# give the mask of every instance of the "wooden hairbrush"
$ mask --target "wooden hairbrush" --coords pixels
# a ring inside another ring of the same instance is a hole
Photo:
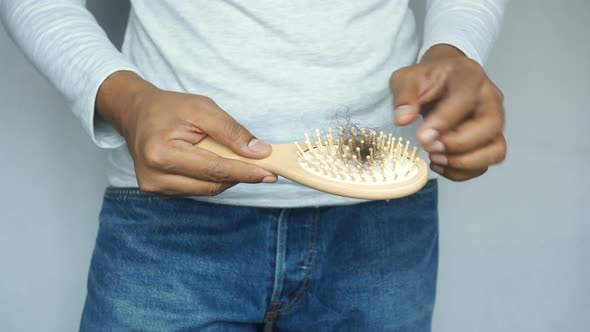
[[[410,195],[421,189],[428,181],[428,168],[426,162],[416,155],[417,147],[410,148],[410,141],[403,142],[402,136],[396,139],[393,135],[354,127],[345,129],[341,127],[337,138],[333,137],[331,128],[323,134],[316,128],[314,140],[305,133],[305,141],[300,143],[272,145],[272,154],[264,159],[251,159],[239,156],[226,147],[208,137],[197,143],[199,147],[210,151],[222,157],[241,161],[260,166],[268,171],[308,187],[328,193],[353,198],[373,200],[393,199]]]

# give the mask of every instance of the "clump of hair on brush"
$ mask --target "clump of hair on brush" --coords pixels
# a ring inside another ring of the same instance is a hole
[[[341,125],[335,130],[330,128],[321,132],[318,128],[311,135],[305,134],[304,146],[296,142],[300,164],[311,173],[338,181],[361,183],[396,183],[412,177],[417,171],[415,161],[419,160],[416,156],[417,146],[410,151],[410,141],[404,142],[402,136],[397,139],[391,133],[387,135],[382,131],[378,132],[373,129],[366,129],[348,121],[345,125]]]
[[[356,123],[352,122],[349,112],[343,115],[335,115],[334,122],[338,130],[338,135],[337,144],[339,157],[349,162],[353,162],[358,167],[365,169],[386,161],[382,160],[388,156],[385,149],[393,136],[391,133],[388,138],[382,131],[380,132],[373,128],[366,128],[362,127]],[[392,144],[396,144],[394,138]]]

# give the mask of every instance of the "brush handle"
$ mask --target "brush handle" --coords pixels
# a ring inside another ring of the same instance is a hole
[[[197,144],[197,146],[212,152],[224,158],[241,161],[259,166],[275,174],[281,175],[285,173],[286,169],[284,169],[290,165],[297,165],[297,150],[295,144],[285,144],[271,145],[272,149],[271,155],[263,159],[252,159],[238,155],[227,147],[219,143],[210,137],[207,136]]]

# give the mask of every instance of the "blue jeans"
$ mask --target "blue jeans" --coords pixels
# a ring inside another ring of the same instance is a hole
[[[107,188],[101,213],[99,230],[89,273],[88,292],[81,323],[81,331],[401,331],[405,332],[430,331],[435,296],[438,246],[437,182],[433,179],[417,194],[397,200],[368,202],[355,205],[291,209],[244,207],[210,204],[187,199],[162,200],[135,189]]]

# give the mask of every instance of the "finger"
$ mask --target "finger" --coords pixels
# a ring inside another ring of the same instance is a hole
[[[433,154],[429,157],[432,163],[439,166],[448,167],[459,170],[476,170],[485,168],[489,166],[497,164],[503,161],[506,156],[506,141],[502,135],[487,145],[472,151],[465,153],[444,155],[442,154]]]
[[[220,108],[211,100],[208,106],[203,109],[199,118],[195,120],[199,127],[218,142],[226,146],[236,153],[245,157],[259,159],[267,157],[272,151],[271,146],[257,139],[245,128],[228,114]]]
[[[504,112],[501,104],[498,100],[485,103],[480,106],[472,119],[466,121],[453,130],[448,132],[441,137],[440,141],[444,147],[444,153],[462,153],[470,151],[487,144],[501,136],[504,125]]]
[[[440,98],[444,95],[446,91],[448,79],[452,70],[452,67],[446,66],[436,66],[431,72],[428,76],[429,85],[424,85],[424,89],[420,92],[419,103],[422,105],[431,103]]]
[[[186,176],[199,180],[219,182],[246,182],[250,183],[267,182],[276,182],[276,176],[260,167],[242,162],[222,158],[215,154],[185,141],[176,139],[171,141],[169,146],[155,143],[147,144],[143,152],[145,165],[151,172],[174,174]],[[159,142],[158,138],[151,141],[154,142]]]
[[[160,174],[150,176],[149,179],[140,180],[140,190],[157,195],[161,197],[197,196],[215,196],[236,185],[235,183],[210,182],[197,180],[183,176],[168,174]]]
[[[391,85],[394,101],[394,107],[395,123],[398,125],[407,125],[415,121],[419,115],[420,109],[419,99],[421,90],[425,89],[421,84],[428,84],[426,77],[426,72],[425,67],[415,66],[413,67],[403,68],[393,73],[391,80]]]
[[[431,163],[431,169],[436,172],[449,179],[455,181],[465,181],[482,175],[487,172],[487,168],[476,170],[471,170],[467,171],[463,170],[459,170],[448,167],[442,167]]]
[[[264,182],[269,183],[276,182],[276,176],[262,168],[245,162],[223,158],[210,151],[192,145],[179,143],[175,148],[170,151],[170,160],[172,161],[167,169],[168,173],[185,176],[203,181],[222,182],[234,182],[257,183]]]
[[[417,130],[417,139],[423,146],[427,147],[436,141],[440,136],[445,134],[450,130],[454,128],[465,119],[473,115],[477,102],[477,93],[465,90],[461,91],[457,91],[449,95],[438,102],[434,109],[431,110]]]

